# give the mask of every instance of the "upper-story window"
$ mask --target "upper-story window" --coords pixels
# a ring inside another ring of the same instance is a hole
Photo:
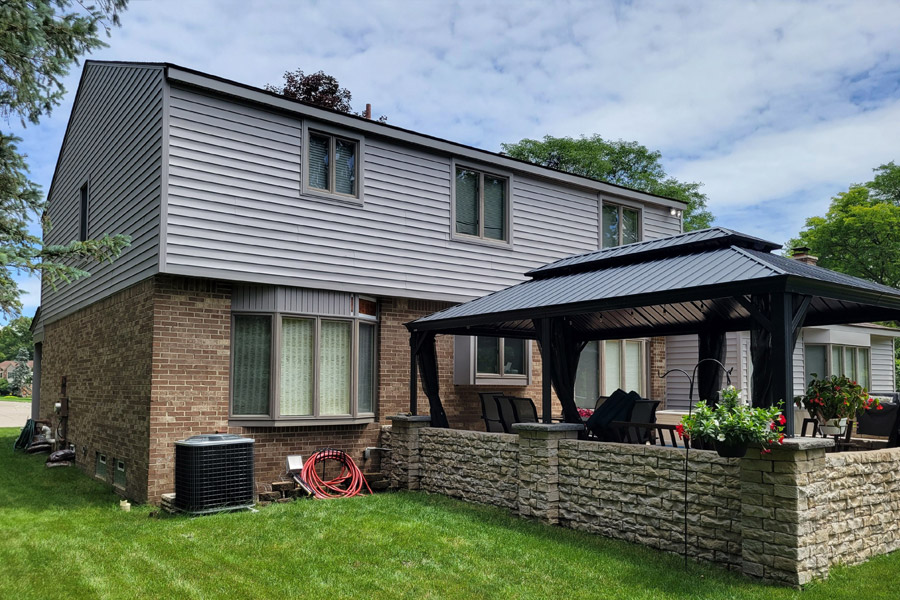
[[[360,164],[361,145],[359,140],[329,132],[309,128],[307,132],[305,160],[306,174],[304,180],[304,192],[315,194],[323,194],[342,199],[360,199]]]
[[[604,203],[602,210],[602,248],[615,247],[640,241],[641,237],[640,226],[640,210],[624,206]]]
[[[454,201],[455,213],[454,233],[461,236],[469,236],[483,240],[505,242],[509,242],[509,178],[462,166],[455,166],[455,196]]]

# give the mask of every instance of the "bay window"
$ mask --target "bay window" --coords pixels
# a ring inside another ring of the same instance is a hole
[[[351,317],[340,317],[278,313],[265,314],[233,313],[231,416],[234,420],[281,420],[293,422],[326,420],[343,421],[373,418],[376,389],[376,324],[374,301],[359,299],[358,308]]]

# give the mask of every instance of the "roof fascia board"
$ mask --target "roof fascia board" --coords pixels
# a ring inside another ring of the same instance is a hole
[[[556,306],[521,309],[478,315],[455,317],[421,322],[416,320],[405,325],[412,331],[419,331],[472,327],[489,324],[541,318],[570,316],[580,314],[693,301],[701,301],[746,294],[780,292],[784,291],[785,276],[774,276],[761,279],[703,286],[681,290],[665,291],[574,303],[561,304]]]
[[[884,292],[854,288],[831,282],[819,281],[791,275],[787,277],[785,292],[789,292],[829,298],[837,300],[862,304],[877,308],[883,308],[891,310],[900,310],[900,295],[892,296]],[[868,318],[862,320],[885,320]]]
[[[251,87],[181,68],[174,65],[167,65],[166,76],[170,81],[282,110],[286,112],[324,121],[343,127],[358,130],[373,135],[428,149],[452,156],[461,157],[547,180],[560,182],[573,187],[648,204],[684,210],[686,203],[557,171],[483,150],[417,133],[397,127],[370,121],[357,117],[326,110],[288,99]]]

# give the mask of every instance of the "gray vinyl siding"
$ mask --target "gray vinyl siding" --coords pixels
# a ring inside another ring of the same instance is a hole
[[[697,335],[684,335],[666,337],[666,369],[682,369],[691,375],[699,357],[699,344]],[[669,375],[666,381],[666,410],[687,410],[689,406],[690,390],[690,381],[683,374],[676,372]],[[724,362],[726,368],[734,369],[731,375],[732,384],[738,387],[743,386],[746,379],[743,374],[745,362],[741,350],[741,334],[737,332],[728,332],[726,336],[726,354]],[[694,393],[695,401],[699,400],[695,387]],[[723,375],[723,387],[726,381]]]
[[[645,205],[642,211],[644,240],[648,240],[657,239],[682,233],[681,219],[671,216],[669,208],[652,205]]]
[[[893,392],[896,386],[895,377],[893,346],[893,338],[881,337],[873,335],[871,339],[871,391],[877,393]]]
[[[85,70],[61,152],[48,200],[47,214],[53,226],[44,238],[46,244],[66,244],[79,237],[80,188],[87,182],[89,186],[88,236],[94,238],[107,234],[126,234],[132,237],[131,244],[114,263],[82,265],[92,276],[70,283],[58,283],[55,290],[44,277],[42,285],[42,323],[49,322],[142,280],[158,271],[162,180],[164,81],[161,68],[89,64]]]
[[[806,389],[805,354],[802,329],[801,334],[798,339],[793,351],[793,378],[794,384],[793,389],[794,395],[800,395],[804,394]],[[792,399],[785,399],[786,403]]]
[[[170,134],[165,272],[271,284],[457,301],[475,298],[523,280],[525,271],[572,254],[597,249],[599,236],[598,194],[518,173],[511,173],[513,223],[511,248],[451,239],[451,157],[369,135],[362,140],[364,190],[363,205],[301,195],[302,120],[188,89],[171,87]],[[679,220],[660,207],[645,208],[645,239],[679,233]]]

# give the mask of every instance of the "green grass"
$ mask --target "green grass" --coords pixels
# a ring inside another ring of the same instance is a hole
[[[336,501],[305,501],[267,506],[255,514],[246,512],[194,518],[180,517],[150,518],[152,507],[134,507],[131,513],[120,512],[116,495],[74,468],[44,469],[42,457],[11,453],[16,429],[0,430],[0,598],[322,598],[610,598],[659,600],[692,599],[862,599],[895,598],[900,554],[878,558],[860,567],[835,569],[830,580],[812,585],[804,592],[761,585],[719,569],[691,564],[685,572],[680,558],[637,546],[517,519],[505,512],[418,493],[399,493]]]
[[[0,401],[16,402],[29,403],[32,401],[31,397],[6,396],[5,396],[0,396]]]

